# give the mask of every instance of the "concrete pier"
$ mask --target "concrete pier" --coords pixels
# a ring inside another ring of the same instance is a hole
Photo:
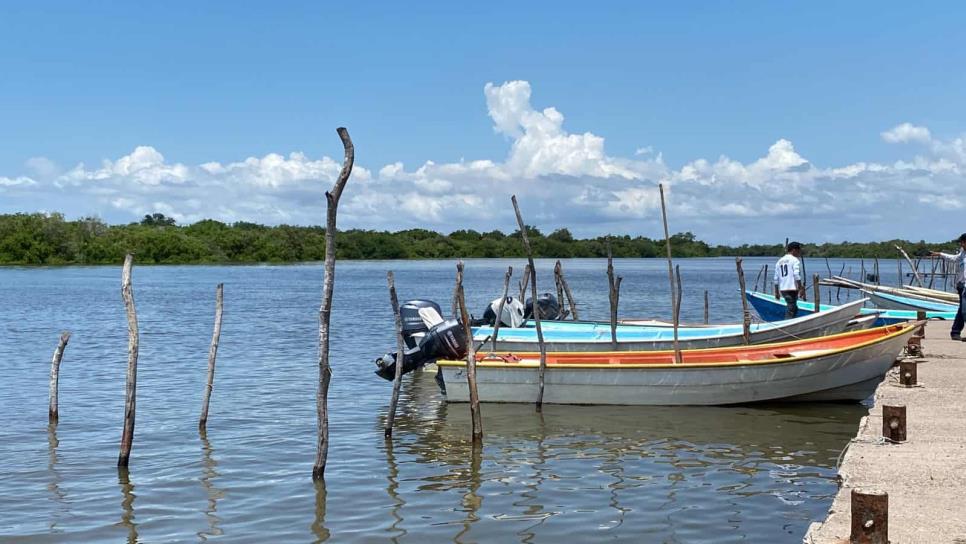
[[[888,538],[891,543],[966,543],[966,342],[952,341],[949,337],[951,322],[934,321],[927,324],[922,344],[924,356],[916,361],[917,387],[905,387],[900,384],[897,367],[892,369],[878,388],[868,415],[861,420],[858,433],[844,454],[839,471],[841,486],[824,523],[812,523],[803,541],[809,544],[840,544],[850,542],[851,520],[851,493],[853,489],[879,490],[888,493]],[[907,414],[906,441],[892,442],[883,439],[882,406],[904,406]]]

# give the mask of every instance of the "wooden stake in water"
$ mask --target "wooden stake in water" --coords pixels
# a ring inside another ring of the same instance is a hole
[[[577,305],[564,275],[560,261],[558,260],[555,267],[555,273],[559,278],[559,282],[567,299],[571,315],[572,320],[578,320]],[[561,300],[561,305],[563,305],[563,301]]]
[[[511,195],[511,199],[521,233],[523,242],[527,255],[531,278],[530,282],[532,297],[533,318],[535,324],[540,352],[539,387],[536,405],[538,410],[542,409],[545,385],[546,359],[546,348],[542,331],[540,311],[537,301],[537,280],[531,247],[528,238],[526,228],[515,195]]]
[[[55,424],[59,421],[58,400],[59,376],[59,370],[64,351],[71,336],[70,331],[65,331],[61,333],[59,341],[52,358],[49,388],[49,424]]]
[[[563,287],[561,281],[561,264],[559,260],[557,260],[554,267],[554,278],[557,294],[557,298],[560,309],[557,319],[560,320],[564,318],[569,312],[566,310]]]
[[[745,281],[742,264],[742,257],[736,257],[736,265],[742,305],[743,340],[745,344],[750,344],[750,314],[748,307],[747,299],[745,295]]]
[[[404,351],[405,347],[403,338],[402,325],[397,294],[394,285],[394,276],[392,271],[387,271],[387,281],[390,297],[390,301],[393,313],[396,332],[397,348],[397,352],[395,364],[395,372],[390,404],[384,428],[384,438],[391,438],[401,383],[402,371],[404,360]],[[462,262],[458,266],[461,274]]]
[[[659,188],[661,200],[662,216],[665,235],[669,282],[672,306],[672,320],[675,303],[675,285],[673,273],[673,265],[670,238],[668,226],[663,184],[659,184]],[[673,329],[673,347],[675,355],[675,364],[681,364],[681,355],[678,342],[678,327],[675,322]]]
[[[617,337],[616,333],[617,323],[617,313],[619,301],[619,291],[622,278],[617,276],[615,280],[610,242],[608,239],[607,244],[608,259],[607,264],[608,290],[610,309],[611,347],[612,350],[617,351]]]
[[[680,274],[680,266],[675,264],[676,286],[676,299],[674,311],[675,317],[675,323],[680,326],[681,306],[683,295],[683,289]]]
[[[324,479],[328,450],[328,415],[327,398],[329,385],[331,378],[331,368],[329,362],[329,333],[336,258],[336,225],[338,204],[344,188],[350,176],[354,162],[354,147],[348,132],[345,128],[339,127],[337,132],[344,146],[344,163],[332,191],[325,193],[327,204],[324,276],[322,302],[320,307],[319,348],[319,381],[317,397],[317,453],[313,468],[312,478],[316,481]]]
[[[122,270],[122,296],[125,306],[128,325],[128,363],[126,381],[125,414],[118,461],[118,467],[128,467],[130,455],[132,446],[135,422],[137,367],[139,343],[139,336],[136,310],[134,302],[131,277],[134,257],[127,253]]]
[[[815,311],[816,313],[821,311],[820,304],[821,301],[820,296],[820,291],[819,274],[814,274],[812,279],[813,283],[814,299]]]
[[[521,303],[525,303],[526,293],[529,283],[531,276],[531,264],[526,264],[523,272],[523,276],[519,282],[519,290],[520,288],[519,300]]]
[[[203,395],[203,401],[199,425],[199,431],[205,431],[208,417],[210,397],[213,387],[213,383],[216,357],[219,344],[223,313],[223,284],[219,283],[216,288],[216,304],[214,328],[208,356],[208,368],[206,385]]]
[[[921,288],[924,286],[923,280],[918,271],[918,266],[912,262],[906,251],[900,246],[896,245],[896,249],[898,250],[901,255],[909,265],[912,270],[915,279]],[[900,287],[902,282],[900,277]]]
[[[460,319],[464,328],[464,332],[468,341],[466,360],[467,383],[469,391],[472,432],[471,437],[474,444],[481,444],[483,435],[482,421],[479,402],[478,387],[476,377],[476,361],[468,312],[466,308],[460,263],[457,273],[458,278],[457,293],[460,311]]]
[[[492,341],[492,348],[495,352],[497,348],[497,343],[498,335],[501,324],[502,313],[508,294],[509,283],[513,272],[512,266],[509,266],[506,272],[502,296],[497,308]]]
[[[709,297],[708,292],[706,289],[704,292],[704,324],[709,324]]]

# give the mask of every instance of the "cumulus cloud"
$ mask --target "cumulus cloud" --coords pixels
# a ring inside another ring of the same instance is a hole
[[[905,122],[881,133],[882,139],[889,143],[902,143],[913,142],[928,143],[931,139],[931,134],[928,128],[920,126],[912,125],[911,123]]]
[[[547,231],[565,226],[578,235],[621,233],[661,236],[659,183],[664,183],[673,231],[691,230],[704,239],[721,243],[772,241],[789,237],[860,240],[904,236],[943,239],[965,205],[959,194],[966,168],[966,138],[938,139],[925,127],[904,123],[880,134],[890,143],[919,142],[922,154],[887,164],[861,161],[835,166],[818,166],[799,153],[791,141],[779,138],[756,159],[745,163],[721,154],[717,159],[697,158],[673,169],[652,146],[640,147],[631,158],[608,155],[603,137],[593,133],[574,134],[567,131],[564,116],[554,107],[535,108],[530,84],[524,80],[485,85],[484,96],[495,133],[508,139],[509,150],[503,159],[483,158],[446,163],[429,160],[411,169],[400,161],[374,167],[375,175],[358,162],[340,205],[340,225],[344,228],[396,229],[423,228],[447,231],[463,228],[514,230],[516,223],[508,196],[518,194],[527,221]],[[128,221],[147,213],[163,213],[185,223],[205,218],[266,223],[322,224],[325,212],[322,191],[330,187],[341,169],[341,158],[313,158],[301,152],[250,157],[236,162],[190,165],[168,160],[159,150],[145,144],[122,157],[90,167],[83,164],[64,170],[40,156],[29,160],[26,175],[0,176],[0,211],[55,209],[75,215],[100,214],[109,220]]]

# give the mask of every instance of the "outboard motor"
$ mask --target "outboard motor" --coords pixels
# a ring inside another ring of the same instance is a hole
[[[442,321],[442,309],[436,302],[425,300],[410,300],[402,303],[399,308],[403,338],[407,348],[413,348],[417,346],[424,335],[432,325]],[[420,311],[428,316],[434,311],[435,315],[429,321],[421,315]]]
[[[516,328],[521,326],[525,320],[524,315],[524,305],[517,299],[508,295],[505,300],[501,298],[497,298],[489,304],[483,314],[482,323],[491,326],[495,326],[497,319],[496,312],[498,311],[501,301],[503,301],[503,306],[501,315],[499,321],[502,326],[512,327]]]
[[[463,325],[459,320],[449,319],[432,326],[415,347],[405,349],[403,355],[403,362],[402,373],[405,374],[414,370],[439,358],[458,359],[465,357],[468,349],[468,342]],[[389,381],[394,380],[395,374],[396,353],[390,353],[375,360],[377,367],[376,374]]]
[[[537,302],[541,320],[557,320],[560,316],[560,306],[555,296],[550,293],[542,293],[537,296]],[[533,303],[532,298],[528,298],[525,306],[524,315],[526,319],[532,319],[534,315],[533,312]]]

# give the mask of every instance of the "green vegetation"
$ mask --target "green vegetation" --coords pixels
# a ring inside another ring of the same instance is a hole
[[[0,214],[0,264],[114,264],[122,262],[125,253],[133,252],[141,264],[226,263],[315,261],[324,259],[324,228],[282,225],[273,227],[244,222],[229,224],[207,219],[187,226],[178,226],[173,219],[157,214],[147,216],[139,223],[109,226],[96,217],[68,221],[60,214]],[[364,230],[339,231],[337,243],[339,259],[401,259],[473,257],[523,257],[524,253],[519,231],[507,235],[497,230],[481,233],[474,230],[459,230],[446,235],[423,229],[411,229],[393,233]],[[893,240],[873,243],[805,244],[804,253],[810,257],[872,257],[895,258],[895,244],[901,245],[912,255],[922,255],[937,246],[953,252],[956,244],[950,242],[939,245]],[[537,257],[606,257],[607,237],[577,240],[564,227],[546,235],[528,225],[528,235]],[[779,256],[782,252],[781,245],[710,246],[689,232],[672,235],[673,254],[678,257],[755,256]],[[614,257],[663,257],[663,240],[623,235],[609,237]]]

